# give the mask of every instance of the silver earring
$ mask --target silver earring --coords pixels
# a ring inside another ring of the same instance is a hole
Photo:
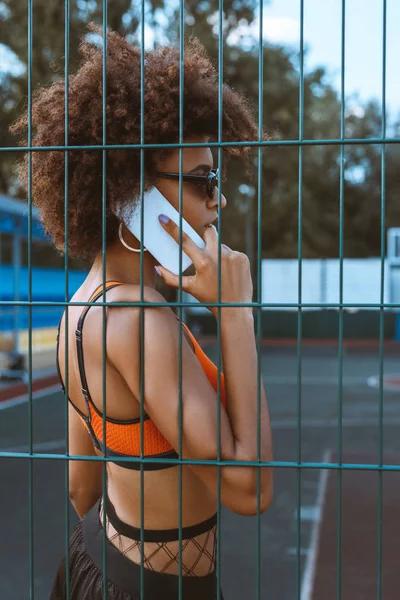
[[[129,246],[124,240],[122,236],[122,226],[123,224],[121,220],[118,231],[120,240],[123,245],[129,250],[135,252],[141,252],[141,249],[136,249]],[[147,249],[143,247],[143,251],[147,251]]]

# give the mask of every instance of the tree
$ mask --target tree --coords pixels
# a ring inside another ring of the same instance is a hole
[[[319,140],[340,138],[340,97],[330,83],[323,67],[304,74],[304,110],[300,114],[299,99],[299,54],[282,46],[263,43],[263,124],[274,140],[298,140],[300,117],[302,117],[303,137],[317,143],[303,147],[301,164],[299,158],[299,147],[295,145],[274,145],[262,149],[262,223],[256,223],[258,195],[258,150],[253,149],[249,181],[242,166],[233,159],[222,189],[228,200],[228,207],[224,210],[221,225],[225,243],[244,252],[249,246],[246,236],[249,219],[253,219],[253,259],[256,255],[257,226],[262,231],[262,257],[297,257],[299,246],[299,189],[301,193],[301,249],[303,257],[334,257],[339,255],[340,223],[340,145],[318,144]],[[375,145],[345,146],[343,170],[344,213],[343,230],[345,256],[372,256],[380,253],[381,169],[380,148]],[[256,19],[258,3],[254,0],[237,2],[224,2],[223,29],[223,77],[234,88],[244,92],[251,100],[258,115],[259,73],[259,41],[249,36],[240,38],[237,33]],[[56,0],[35,0],[33,14],[32,89],[54,80],[64,73],[65,14]],[[197,35],[218,65],[219,37],[218,0],[189,0],[184,3],[185,36]],[[26,2],[22,0],[5,0],[0,5],[0,39],[26,66],[28,19]],[[3,75],[0,90],[0,134],[3,147],[16,144],[8,129],[27,97],[27,69],[23,73]],[[162,0],[146,3],[146,24],[151,27],[155,43],[179,42],[180,6]],[[102,24],[102,1],[78,0],[71,8],[69,32],[69,68],[72,73],[78,64],[78,41],[90,19]],[[108,3],[108,26],[128,36],[131,43],[140,43],[140,6],[130,0]],[[360,114],[346,113],[345,127],[346,137],[365,138],[381,135],[381,118],[379,106],[369,102]],[[396,162],[399,152],[398,146],[392,145],[386,149],[386,226],[398,224]],[[0,166],[0,191],[18,194],[12,174],[15,153],[3,154]],[[299,185],[300,166],[302,170],[302,186]],[[236,33],[237,43],[231,42]]]

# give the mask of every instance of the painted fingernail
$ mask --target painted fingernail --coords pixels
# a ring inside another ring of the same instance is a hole
[[[161,272],[159,268],[156,266],[154,268],[156,272],[159,276],[161,276]]]
[[[159,216],[159,220],[163,223],[167,223],[169,222],[169,218],[165,215],[164,214],[160,214]]]

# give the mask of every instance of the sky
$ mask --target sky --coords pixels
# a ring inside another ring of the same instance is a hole
[[[373,97],[382,104],[383,42],[383,10],[384,0],[345,0],[345,96],[357,94],[362,102]],[[304,64],[307,69],[319,66],[325,66],[331,75],[331,81],[337,89],[341,90],[341,41],[342,19],[342,0],[304,0],[304,41],[309,50]],[[271,0],[264,2],[264,11],[263,26],[265,33],[264,38],[272,42],[289,44],[298,50],[300,38],[300,0]],[[400,82],[398,60],[400,53],[400,38],[398,31],[400,20],[400,0],[387,0],[386,39],[386,108],[389,115],[393,118],[400,115]],[[357,101],[352,100],[351,104],[357,107]]]
[[[356,111],[359,106],[371,97],[382,103],[383,9],[384,0],[345,0],[345,84],[346,108]],[[341,50],[342,0],[304,0],[304,42],[308,52],[305,58],[305,69],[308,70],[323,65],[328,71],[331,83],[340,91],[341,87]],[[264,16],[263,21],[264,39],[270,42],[288,45],[299,51],[300,29],[300,0],[264,0]],[[387,0],[386,71],[386,105],[388,121],[400,116],[400,79],[398,75],[397,58],[400,54],[400,37],[396,31],[400,22],[400,0]],[[0,81],[1,72],[13,68],[15,73],[20,66],[0,42]],[[251,28],[254,35],[258,38],[259,24],[257,18]],[[150,31],[146,31],[146,38],[150,43],[152,35]]]

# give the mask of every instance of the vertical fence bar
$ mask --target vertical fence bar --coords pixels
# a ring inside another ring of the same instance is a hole
[[[341,599],[342,491],[343,360],[343,331],[344,197],[345,151],[345,48],[346,0],[342,0],[341,47],[340,174],[339,223],[338,387],[337,544],[337,575],[336,598]],[[300,598],[300,580],[301,564],[300,554],[301,536],[302,432],[301,428],[302,406],[302,280],[303,158],[304,110],[304,0],[300,0],[300,76],[299,99],[299,143],[298,224],[298,258],[297,375],[298,379],[297,410],[297,598]],[[383,452],[383,368],[384,314],[386,195],[386,46],[387,0],[383,0],[382,111],[381,178],[381,271],[379,317],[379,426],[378,471],[378,558],[377,563],[378,577],[377,598],[382,598],[382,490]],[[29,455],[29,543],[30,599],[34,600],[34,552],[33,441],[32,366],[32,266],[31,262],[32,242],[32,150],[28,150],[28,379]],[[144,315],[143,296],[144,247],[142,243],[140,255],[140,418],[141,524],[141,598],[144,598],[144,473],[143,469],[144,447]],[[104,290],[106,282],[106,218],[107,178],[106,121],[107,17],[107,0],[103,0],[103,88],[102,107],[103,129],[102,174],[102,273]],[[69,15],[70,9],[69,0],[65,0],[65,166],[64,180],[65,200],[64,212],[65,234],[65,303],[69,298],[68,263],[68,156]],[[103,475],[102,488],[104,508],[103,513],[103,598],[107,600],[106,511],[107,507],[106,434],[106,301],[103,305],[102,339],[103,348],[102,391],[104,455],[102,461]],[[67,491],[65,507],[66,517],[66,594],[69,598],[69,507],[68,500],[69,478],[68,405],[68,306],[66,306],[65,325],[65,361],[66,387],[64,392],[66,433],[65,482]],[[144,32],[145,2],[142,0],[141,57],[141,102],[140,165],[141,235],[143,240],[144,216],[143,206],[144,180],[144,73],[145,63]],[[223,0],[219,0],[218,83],[218,161],[222,167]],[[257,338],[258,365],[257,374],[257,412],[260,417],[261,354],[262,248],[261,228],[259,226],[257,264],[258,277]],[[221,225],[218,232],[218,395],[217,422],[218,450],[217,463],[221,461],[220,402],[221,343]],[[179,146],[179,282],[177,307],[180,323],[182,318],[182,231],[183,197],[182,193],[183,149]],[[257,549],[256,598],[261,597],[260,566],[261,539],[260,534],[260,420],[258,417],[257,430]],[[32,0],[28,1],[28,146],[32,148]],[[184,50],[184,0],[180,0],[180,41],[179,144],[183,143]],[[262,141],[263,117],[263,0],[259,2],[259,111],[258,138]],[[182,327],[179,323],[179,457],[182,458],[182,434],[183,416],[182,387]],[[179,598],[182,599],[182,464],[179,464]],[[218,463],[217,514],[217,596],[220,596],[220,527],[221,493],[220,467]],[[258,145],[258,223],[262,224],[262,147]],[[221,183],[218,187],[218,214],[221,218]]]
[[[30,150],[28,153],[28,275],[29,279],[28,288],[28,298],[29,302],[28,313],[29,317],[28,326],[28,393],[29,400],[28,409],[28,416],[29,422],[28,426],[29,448],[29,453],[31,457],[28,462],[29,507],[29,562],[30,584],[30,599],[34,600],[34,530],[33,521],[34,517],[33,486],[33,426],[32,375],[32,356],[31,352],[32,340],[32,307],[31,303],[32,299],[31,247],[32,235],[32,153]],[[28,0],[28,76],[27,80],[28,104],[28,146],[32,147],[32,0]],[[17,320],[17,328],[19,324]]]
[[[65,146],[68,146],[69,114],[69,31],[70,6],[69,0],[65,0],[65,28],[64,32],[65,42],[65,59],[64,63],[65,79],[65,115],[64,119],[65,127]],[[64,258],[65,280],[65,301],[68,302],[69,295],[68,276],[68,239],[69,227],[68,210],[69,188],[68,184],[69,156],[68,149],[64,153],[64,159],[65,163],[64,170],[64,225],[65,237]],[[64,359],[65,365],[64,415],[66,444],[66,457],[69,455],[69,420],[68,416],[69,378],[69,345],[68,341],[69,321],[69,311],[67,303],[65,309],[65,355]],[[69,513],[69,460],[66,458],[65,463],[65,531],[66,591],[66,599],[68,600],[70,596],[69,589],[69,530],[70,526]]]
[[[182,176],[183,172],[183,150],[180,146],[179,151],[179,242],[179,260],[178,305],[179,330],[178,339],[178,375],[179,385],[178,402],[179,406],[178,413],[178,427],[179,431],[178,450],[179,459],[182,459],[183,417],[182,378],[182,326],[181,322],[182,316],[182,228],[183,206],[183,190],[182,186],[183,182]],[[184,74],[184,0],[180,0],[179,19],[179,128],[179,143],[182,144],[183,140],[183,128]],[[178,534],[179,558],[178,562],[179,580],[178,596],[180,600],[182,599],[182,464],[180,463],[178,467],[178,471],[179,475],[178,480]]]
[[[378,444],[378,463],[381,468],[383,466],[383,370],[384,366],[383,357],[384,327],[384,308],[385,262],[386,196],[386,144],[383,143],[381,147],[381,257],[381,274],[380,297],[379,342],[379,421]],[[378,472],[378,511],[377,518],[378,522],[377,557],[377,598],[380,600],[382,596],[382,519],[383,515],[382,504],[382,482],[383,474],[381,469]],[[387,0],[383,0],[383,6],[382,75],[382,138],[386,140],[386,45],[387,23]]]
[[[103,459],[107,454],[106,419],[106,338],[106,270],[106,213],[107,191],[107,150],[103,148],[102,153],[102,280],[103,298],[104,303],[102,307],[102,424],[103,446]],[[106,126],[107,122],[106,115],[107,101],[106,103],[107,92],[106,81],[107,59],[107,0],[103,0],[103,40],[102,73],[102,140],[103,146],[105,146],[107,137]],[[107,538],[106,534],[107,492],[107,477],[106,460],[102,461],[102,489],[103,511],[102,552],[103,599],[107,600],[108,596],[107,587],[107,555],[106,550]]]
[[[218,41],[218,151],[218,167],[222,174],[223,160],[223,152],[221,144],[223,135],[222,122],[223,100],[223,15],[224,7],[223,0],[219,0],[219,18]],[[221,332],[221,310],[218,306],[217,335],[217,444],[217,458],[218,464],[221,460],[221,387],[220,382],[222,363]],[[221,468],[219,464],[217,466],[217,518],[216,541],[216,598],[220,600],[221,580]],[[217,261],[218,275],[218,302],[221,303],[221,231],[222,227],[221,214],[221,181],[219,181],[218,188],[218,257]]]
[[[297,461],[299,466],[297,469],[297,488],[296,501],[297,507],[296,536],[296,598],[300,599],[301,587],[301,521],[300,517],[301,505],[301,486],[302,480],[301,463],[302,455],[301,451],[302,447],[301,422],[302,402],[302,358],[301,351],[302,329],[302,309],[301,305],[302,301],[302,214],[303,208],[302,203],[303,154],[303,145],[299,144],[299,168],[298,191],[298,300],[299,304],[297,316],[297,379],[298,383],[297,396]],[[304,0],[300,0],[300,74],[299,97],[299,140],[303,141],[304,119]]]
[[[140,570],[140,596],[141,600],[145,599],[144,586],[144,476],[144,397],[145,393],[144,360],[145,347],[144,340],[145,332],[144,309],[143,305],[140,305],[140,355],[139,359],[140,371],[140,478],[140,549],[141,553]],[[141,7],[140,74],[140,143],[144,145],[144,113],[145,109],[144,98],[145,74],[145,0],[141,0]],[[144,197],[144,163],[145,157],[143,148],[140,149],[140,188],[139,192],[141,228],[140,263],[140,302],[143,303],[144,299]]]
[[[338,463],[339,467],[337,473],[337,581],[336,592],[337,600],[341,599],[341,558],[342,536],[342,471],[340,467],[342,463],[342,446],[343,390],[343,309],[340,305],[338,315],[338,396],[337,400],[338,406]],[[343,257],[344,195],[344,176],[345,154],[344,144],[340,144],[339,193],[339,303],[343,304]],[[345,15],[345,0],[342,0],[341,25],[341,97],[340,120],[340,139],[344,141],[345,131]]]
[[[262,209],[263,193],[262,195],[263,183],[262,166],[263,152],[262,147],[258,146],[257,152],[258,180],[257,184],[258,192],[257,202],[258,204],[258,235],[257,240],[258,244],[257,261],[257,301],[260,306],[262,299],[262,238],[261,234],[262,228]],[[257,311],[257,460],[260,464],[261,456],[261,388],[262,366],[261,340],[262,334],[262,311],[259,305]],[[259,0],[259,46],[258,75],[259,79],[258,94],[258,141],[261,142],[263,138],[263,103],[264,99],[263,86],[263,54],[264,50],[263,39],[263,0]],[[261,467],[257,468],[257,516],[256,549],[257,554],[256,565],[256,600],[261,600],[261,547],[260,506],[261,484]]]

